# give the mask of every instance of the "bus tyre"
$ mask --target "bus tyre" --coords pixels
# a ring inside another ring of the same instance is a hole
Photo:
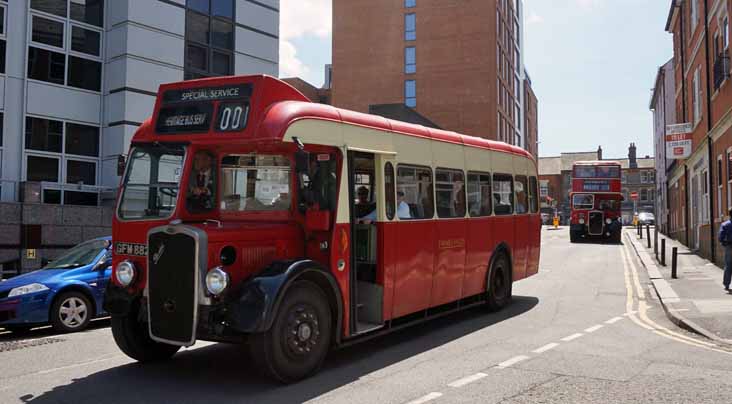
[[[577,243],[579,238],[576,232],[572,231],[570,231],[570,242],[572,243]]]
[[[324,294],[317,285],[307,281],[299,281],[291,286],[280,305],[272,326],[268,331],[253,335],[250,347],[252,356],[256,363],[272,377],[284,383],[292,383],[310,376],[320,368],[330,348],[332,332],[332,317],[329,305]]]
[[[502,309],[510,303],[512,296],[512,291],[511,270],[510,261],[504,253],[499,253],[500,255],[494,260],[489,273],[487,296],[487,306],[490,311],[498,311]]]
[[[128,316],[121,317],[113,316],[111,319],[111,326],[114,339],[121,351],[131,358],[143,363],[148,362],[160,361],[170,359],[180,348],[179,346],[160,343],[151,339],[148,333],[148,329],[146,323],[137,320],[138,316],[137,310],[133,310]]]
[[[621,238],[622,231],[614,231],[611,236],[611,242],[613,243],[620,244],[622,243]]]

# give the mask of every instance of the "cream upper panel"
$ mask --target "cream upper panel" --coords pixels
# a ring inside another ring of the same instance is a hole
[[[492,162],[496,153],[472,147],[464,147],[465,163],[465,169],[469,171],[492,172]]]
[[[300,120],[290,125],[285,134],[283,141],[288,142],[292,142],[292,137],[297,137],[305,144],[309,143],[323,145],[341,147],[345,145],[343,134],[342,125],[336,122],[312,119]]]
[[[433,157],[431,140],[417,137],[401,135],[393,135],[393,140],[395,151],[397,151],[396,159],[399,164],[409,164],[427,166],[433,166],[432,156]]]
[[[464,170],[465,168],[465,147],[461,145],[439,142],[432,142],[432,159],[434,167],[457,169]]]
[[[513,155],[504,153],[493,152],[495,153],[491,153],[492,161],[492,169],[491,173],[513,174],[514,170]]]

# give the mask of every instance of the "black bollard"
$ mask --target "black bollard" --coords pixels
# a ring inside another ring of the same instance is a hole
[[[660,258],[661,265],[665,267],[666,266],[666,262],[665,258],[666,254],[665,255],[666,249],[666,247],[665,238],[662,238],[661,241],[661,250],[660,255],[661,253],[661,260]]]
[[[673,279],[677,279],[677,257],[678,251],[677,247],[673,247],[672,250],[672,277]]]
[[[654,251],[656,258],[657,262],[659,258],[658,238],[658,230],[656,226],[654,229]]]
[[[638,234],[641,240],[643,239],[642,223],[641,225],[639,222],[638,227]]]
[[[650,249],[652,247],[651,244],[650,227],[650,225],[647,225],[646,228],[647,243],[647,247]]]

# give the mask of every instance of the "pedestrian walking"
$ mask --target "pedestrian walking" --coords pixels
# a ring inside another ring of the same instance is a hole
[[[718,238],[720,243],[724,246],[724,254],[725,266],[723,280],[724,289],[730,294],[730,284],[732,281],[732,208],[728,213],[730,218],[721,225],[719,236]]]

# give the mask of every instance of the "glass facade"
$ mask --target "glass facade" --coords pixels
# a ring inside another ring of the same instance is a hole
[[[234,23],[235,5],[233,0],[186,0],[186,20],[185,73],[185,80],[214,76],[231,75],[234,71],[234,52],[235,34]]]

